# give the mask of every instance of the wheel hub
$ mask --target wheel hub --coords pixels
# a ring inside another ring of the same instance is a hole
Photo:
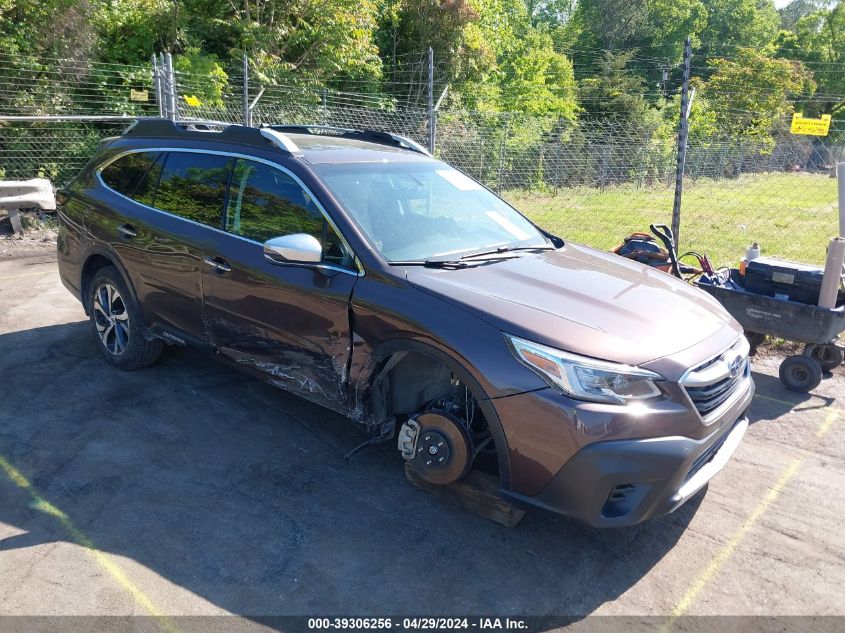
[[[425,462],[426,466],[432,468],[441,468],[448,464],[451,457],[451,452],[448,443],[448,438],[438,431],[424,431],[417,448],[417,457]]]
[[[416,448],[408,463],[419,476],[430,483],[442,485],[452,483],[463,477],[469,469],[473,454],[471,439],[465,427],[460,420],[445,412],[427,412],[411,419],[419,426]]]

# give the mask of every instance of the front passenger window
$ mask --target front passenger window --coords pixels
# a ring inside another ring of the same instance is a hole
[[[286,173],[265,164],[239,158],[235,165],[226,214],[226,231],[262,243],[274,237],[297,233],[306,233],[315,237],[323,247],[323,260],[340,265],[348,266],[351,262],[342,242],[328,223],[308,192]]]

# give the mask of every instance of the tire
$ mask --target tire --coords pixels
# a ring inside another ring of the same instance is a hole
[[[813,348],[812,357],[821,367],[824,372],[829,372],[843,363],[843,350],[833,345],[821,345]]]
[[[124,370],[134,370],[151,365],[158,360],[163,348],[163,341],[156,339],[148,340],[143,336],[144,327],[139,306],[131,294],[120,272],[114,266],[106,266],[96,271],[88,287],[88,306],[93,335],[98,347],[111,365]]]
[[[807,356],[797,355],[786,358],[780,366],[779,372],[779,376],[782,383],[786,388],[792,391],[806,393],[814,389],[820,384],[822,377],[822,369],[818,362]]]

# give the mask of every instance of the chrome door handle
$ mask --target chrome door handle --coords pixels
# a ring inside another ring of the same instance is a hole
[[[122,224],[117,226],[117,231],[125,237],[130,239],[137,236],[137,232],[131,224]]]
[[[209,256],[203,257],[203,262],[216,270],[220,272],[231,272],[231,266],[222,259]]]

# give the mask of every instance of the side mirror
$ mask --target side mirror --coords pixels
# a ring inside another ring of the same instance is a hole
[[[322,246],[316,238],[308,234],[300,233],[298,234],[291,234],[273,238],[264,243],[263,248],[265,257],[271,261],[277,263],[291,262],[296,263],[319,263],[322,258]]]

